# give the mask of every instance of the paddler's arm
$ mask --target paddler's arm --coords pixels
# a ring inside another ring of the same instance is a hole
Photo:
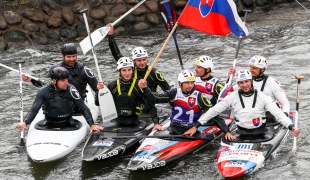
[[[123,56],[120,51],[116,42],[113,33],[114,35],[114,28],[112,24],[107,24],[107,26],[110,26],[110,31],[108,33],[109,48],[110,48],[113,58],[114,56],[115,61],[118,61],[122,56],[123,58]]]
[[[18,123],[17,127],[21,132],[25,130],[23,129],[32,122],[38,113],[42,105],[44,100],[44,96],[46,93],[46,89],[48,89],[49,88],[46,88],[38,90],[37,94],[31,108],[30,109],[25,118],[23,122]]]
[[[99,131],[103,129],[103,127],[96,125],[94,123],[91,113],[89,109],[84,102],[80,96],[79,94],[78,97],[79,97],[77,100],[75,96],[74,98],[71,92],[70,95],[71,95],[74,102],[79,109],[86,121],[88,123],[90,127],[90,133],[93,133],[95,131]],[[78,91],[74,92],[77,93],[78,93]],[[67,87],[70,89],[72,88]]]
[[[159,119],[157,111],[157,108],[155,106],[155,97],[153,93],[151,91],[147,86],[147,82],[143,79],[140,79],[138,83],[139,88],[141,89],[144,103],[146,104],[149,111],[154,124],[154,126],[153,130],[164,130],[164,128],[159,123]]]
[[[22,75],[22,80],[26,82],[31,82],[34,86],[39,87],[41,87],[45,85],[44,81],[40,79],[36,80],[33,79],[23,74]],[[27,72],[22,71],[25,73]]]
[[[275,118],[278,121],[284,126],[293,132],[293,134],[295,137],[299,136],[300,132],[300,129],[295,127],[294,126],[291,121],[278,107],[275,103],[273,103],[271,98],[267,95],[263,93],[261,93],[264,97],[266,105],[266,110],[270,112]]]

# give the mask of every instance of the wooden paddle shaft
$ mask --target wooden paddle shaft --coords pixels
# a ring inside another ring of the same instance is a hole
[[[151,66],[147,71],[144,77],[144,80],[146,80],[151,71],[154,67],[156,63],[163,51],[166,46],[171,38],[175,30],[178,25],[178,22],[176,22],[176,23],[171,31],[168,36],[163,45],[158,54],[154,60]]]
[[[296,79],[304,79],[304,76],[300,75],[296,75],[295,78]]]

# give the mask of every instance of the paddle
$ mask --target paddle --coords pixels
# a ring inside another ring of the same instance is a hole
[[[88,33],[88,36],[92,38],[85,37],[80,43],[80,46],[83,52],[83,54],[85,54],[94,46],[100,42],[108,33],[110,29],[110,27],[104,26],[106,27],[102,27],[96,30],[92,33]],[[125,17],[129,14],[146,1],[147,0],[143,0],[141,1],[133,7],[130,10],[120,17],[114,22],[111,24],[114,26]],[[86,24],[85,17],[84,19],[84,20]],[[92,43],[91,41],[90,39],[92,39]],[[80,12],[83,11],[82,9]]]
[[[21,71],[12,68],[3,64],[0,63],[0,67],[1,66],[8,69],[19,73]],[[38,78],[33,76],[25,73],[21,73],[24,75],[33,79],[37,81],[40,79]]]
[[[169,34],[163,45],[158,54],[154,60],[152,64],[146,73],[144,77],[144,80],[146,80],[151,71],[154,67],[156,63],[163,51],[166,46],[171,38],[171,37],[175,30],[178,25],[178,23],[176,22],[173,28]]]
[[[304,79],[304,76],[295,76],[295,80],[296,79],[298,80],[297,91],[296,106],[296,110],[294,123],[294,127],[297,128],[298,120],[298,112],[299,108],[300,96],[300,87],[301,79]],[[297,148],[297,139],[298,138],[294,137],[293,144],[292,153],[296,154],[295,153]]]
[[[194,137],[196,136],[180,135],[171,135],[167,134],[169,135],[162,135],[146,136],[148,135],[137,136],[131,135],[133,136],[104,136],[101,138],[106,139],[117,139],[134,138],[183,138],[196,140],[205,139],[211,139],[209,138],[204,136]],[[212,137],[214,138],[213,134]]]
[[[98,97],[100,105],[100,109],[103,122],[106,121],[108,121],[118,117],[112,94],[111,93],[107,86],[104,86],[104,88],[100,89],[99,88]],[[100,81],[102,81],[102,79],[98,63],[96,55],[94,49],[91,34],[90,36],[90,32],[86,15],[87,9],[84,9],[79,12],[83,14],[85,25],[87,30],[93,56],[95,62],[98,75]]]
[[[218,103],[223,100],[226,95],[233,90],[232,81],[232,76],[233,76],[231,73],[228,81],[225,86],[220,93],[218,97],[218,102],[216,103]],[[241,42],[242,40],[242,36],[239,36],[239,38],[237,46],[235,55],[233,63],[233,68],[235,68],[236,61],[238,56],[239,51]],[[246,22],[247,14],[252,11],[250,10],[243,10],[245,13],[244,19],[244,23]]]
[[[172,27],[173,27],[177,20],[177,18],[175,8],[173,2],[172,2],[169,0],[157,0],[158,7],[162,16],[161,16],[163,20],[165,28],[170,32]],[[173,36],[174,42],[176,47],[179,60],[181,67],[182,70],[184,70],[184,68],[181,56],[179,49],[178,43],[176,38],[176,34],[174,31]],[[169,21],[168,19],[169,17]]]
[[[19,82],[20,86],[20,121],[22,124],[23,120],[23,104],[22,95],[23,97],[22,92],[22,68],[21,64],[25,62],[24,60],[17,60],[14,62],[19,64],[19,68],[20,84]],[[20,134],[21,142],[20,140],[20,145],[25,145],[24,138],[24,134],[23,130]]]

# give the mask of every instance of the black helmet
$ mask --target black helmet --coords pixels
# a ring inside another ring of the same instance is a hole
[[[69,78],[69,73],[67,69],[63,67],[54,67],[56,68],[52,69],[51,74],[51,79],[53,79],[60,80]]]
[[[62,54],[64,55],[73,54],[77,54],[77,50],[75,45],[72,43],[66,43],[68,44],[64,44],[61,50],[62,50]]]

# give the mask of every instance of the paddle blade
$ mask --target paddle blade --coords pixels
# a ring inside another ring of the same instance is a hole
[[[109,89],[108,89],[105,85],[103,89],[99,89],[98,97],[99,101],[101,114],[103,122],[105,122],[109,121],[118,117],[113,97]]]
[[[110,27],[106,26],[104,27],[102,27],[96,30],[92,33],[91,34],[92,41],[93,45],[94,46],[100,42],[108,33],[110,29]],[[88,36],[85,38],[80,42],[80,46],[83,52],[83,54],[86,54],[90,49],[91,51],[92,45],[90,41],[89,36]]]
[[[218,98],[218,102],[216,103],[218,103],[224,99],[229,93],[233,91],[233,86],[230,84],[226,84],[225,86],[220,93]]]

